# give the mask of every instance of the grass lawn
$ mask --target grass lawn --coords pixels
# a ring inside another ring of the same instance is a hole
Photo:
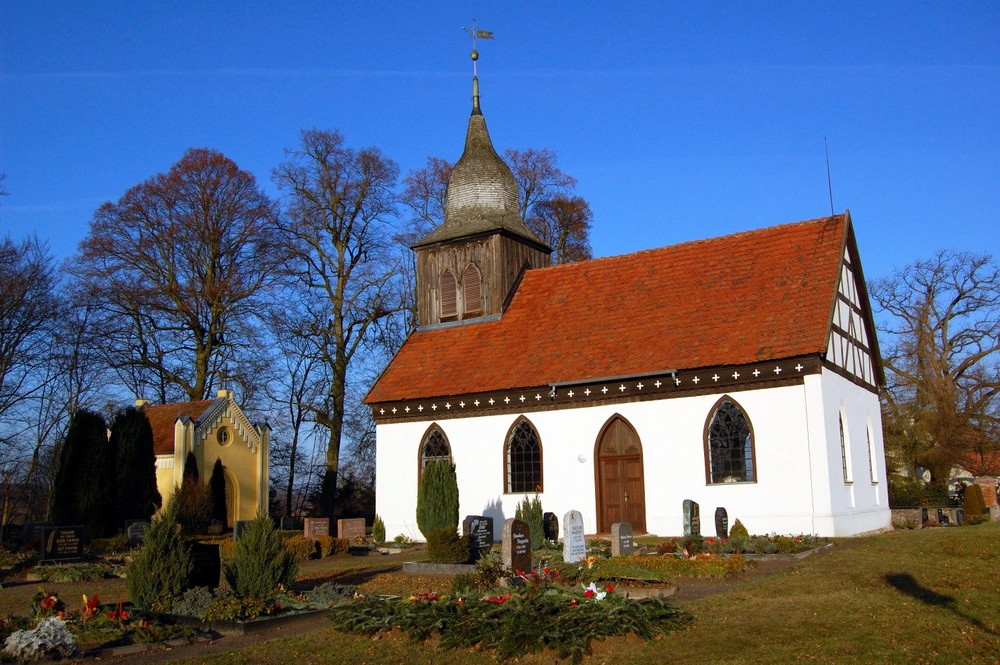
[[[954,663],[997,662],[1000,658],[1000,523],[979,526],[895,532],[865,539],[804,560],[783,573],[750,581],[724,593],[690,602],[685,607],[697,616],[694,626],[648,644],[632,637],[595,644],[591,663],[646,663],[679,662],[748,663],[827,662]],[[490,653],[441,651],[432,644],[410,642],[396,632],[371,638],[345,635],[324,628],[295,637],[264,641],[206,660],[213,663],[435,663],[448,664],[496,662]],[[553,663],[553,654],[545,653],[520,659],[519,663]],[[202,657],[186,662],[207,662]]]

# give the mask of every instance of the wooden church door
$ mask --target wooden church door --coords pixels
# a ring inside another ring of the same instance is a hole
[[[598,440],[595,464],[598,519],[598,530],[603,533],[610,531],[614,522],[630,522],[635,532],[645,532],[645,498],[641,441],[633,428],[621,416],[615,416],[605,426]]]

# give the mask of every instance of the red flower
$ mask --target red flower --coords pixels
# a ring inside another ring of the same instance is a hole
[[[485,599],[486,601],[501,604],[505,603],[510,597],[506,595],[502,596],[489,596]]]
[[[615,590],[612,584],[610,584],[610,583],[606,585],[605,590],[606,591],[610,593],[614,593]]]
[[[578,601],[574,599],[570,601],[570,606],[576,606],[578,605]]]
[[[591,589],[587,589],[584,594],[584,598],[588,599],[592,598],[595,594],[595,591]]]

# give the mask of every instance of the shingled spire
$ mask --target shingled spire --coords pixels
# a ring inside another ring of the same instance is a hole
[[[446,194],[444,223],[413,246],[415,248],[434,243],[485,232],[504,230],[531,242],[546,250],[551,251],[526,225],[519,212],[519,200],[517,183],[509,167],[499,156],[493,146],[480,105],[478,77],[473,77],[473,106],[468,125],[464,151],[451,173]]]

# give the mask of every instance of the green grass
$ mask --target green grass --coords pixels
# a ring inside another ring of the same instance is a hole
[[[694,626],[648,644],[636,639],[615,639],[596,645],[592,663],[606,662],[648,664],[668,662],[783,663],[802,661],[846,663],[959,663],[996,662],[1000,649],[1000,523],[983,526],[896,532],[849,543],[800,562],[786,572],[742,584],[725,593],[688,603],[685,607],[697,617]],[[411,642],[395,633],[378,639],[346,635],[327,628],[295,637],[265,641],[207,660],[216,663],[300,662],[305,663],[436,663],[445,664],[495,663],[492,653],[440,650],[432,644]],[[519,659],[519,663],[552,663],[554,654],[548,653]],[[206,662],[201,657],[188,662]]]

